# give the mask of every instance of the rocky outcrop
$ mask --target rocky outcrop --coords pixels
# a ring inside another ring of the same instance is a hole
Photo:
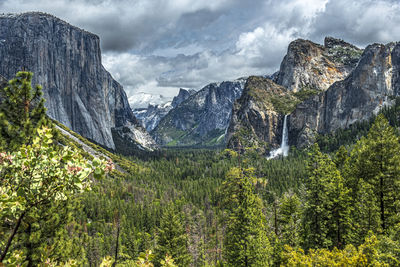
[[[196,93],[196,91],[192,89],[187,90],[182,88],[180,88],[178,95],[174,97],[171,103],[172,107],[174,108],[181,104],[181,103],[187,99],[192,95]]]
[[[154,144],[151,138],[139,124],[131,111],[126,95],[122,87],[104,68],[101,63],[100,41],[98,36],[75,27],[53,16],[42,13],[26,13],[18,15],[0,15],[0,73],[8,79],[12,78],[19,71],[23,69],[34,72],[33,83],[42,85],[48,114],[52,118],[60,122],[81,135],[109,148],[115,148],[112,132],[112,128],[116,132],[122,129],[141,133],[141,139],[131,140],[135,144],[140,143],[141,147],[151,148]]]
[[[326,91],[309,99],[302,103],[300,103],[290,116],[289,139],[291,144],[299,146],[306,146],[315,141],[316,134],[321,133],[328,133],[336,130],[340,128],[345,128],[357,121],[366,120],[379,111],[382,106],[391,104],[390,100],[392,96],[398,96],[400,89],[399,75],[400,65],[400,43],[391,43],[386,45],[378,44],[371,45],[366,48],[357,66],[345,80],[335,83]]]
[[[307,40],[299,39],[294,41],[289,45],[287,53],[282,62],[278,73],[273,76],[275,82],[285,87],[294,92],[297,92],[303,89],[323,91],[329,88],[334,82],[342,80],[349,75],[349,74],[356,66],[360,56],[361,56],[362,50],[341,40],[329,37],[326,37],[323,46]]]
[[[305,40],[297,40],[291,43],[287,54],[282,62],[280,71],[269,77],[284,87],[279,87],[270,80],[250,78],[242,96],[235,105],[227,136],[229,146],[233,148],[238,145],[238,140],[246,140],[259,146],[263,144],[272,148],[278,147],[281,140],[283,114],[290,114],[288,119],[289,137],[289,144],[301,147],[307,146],[315,141],[317,134],[326,134],[341,128],[346,128],[355,122],[369,119],[372,115],[377,113],[384,105],[391,105],[393,97],[400,95],[400,43],[391,43],[386,45],[374,44],[365,48],[361,54],[361,50],[340,40],[326,37],[324,47]],[[314,90],[303,90],[305,86]],[[262,91],[264,96],[258,97]]]
[[[155,105],[149,104],[147,108],[142,108],[133,110],[134,115],[135,115],[146,129],[149,132],[156,128],[156,127],[163,117],[167,115],[169,111],[181,104],[185,100],[195,93],[197,92],[191,89],[187,90],[180,88],[178,95],[173,98],[172,102],[169,102],[162,104]]]
[[[275,83],[271,80],[263,77],[251,76],[248,79],[241,97],[235,102],[232,115],[226,136],[228,147],[236,149],[240,147],[257,146],[263,153],[278,146],[281,142],[282,137],[283,119],[285,114],[294,109],[298,99],[289,91],[285,88]]]
[[[240,79],[233,81],[227,81],[220,83],[213,83],[208,85],[193,95],[192,95],[168,113],[151,133],[158,144],[172,146],[212,146],[224,144],[224,140],[225,132],[228,126],[234,101],[240,97],[242,93],[246,79]]]

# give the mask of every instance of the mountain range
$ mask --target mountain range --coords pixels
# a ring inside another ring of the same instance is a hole
[[[181,89],[176,97],[169,103],[162,96],[156,97],[144,93],[136,99],[128,99],[124,89],[102,66],[99,37],[69,24],[49,14],[34,12],[15,15],[0,15],[0,74],[10,80],[17,71],[24,69],[34,72],[34,82],[43,86],[48,115],[78,133],[107,148],[126,151],[127,146],[133,149],[154,149],[158,146],[181,147],[233,147],[255,145],[265,152],[280,146],[282,138],[283,120],[286,114],[290,145],[304,147],[313,143],[318,135],[345,128],[356,122],[368,119],[379,111],[384,106],[391,106],[394,98],[400,94],[400,43],[372,44],[362,49],[339,39],[326,37],[323,46],[308,40],[299,39],[290,43],[278,71],[270,76],[252,76],[235,80],[209,84],[197,91]]]

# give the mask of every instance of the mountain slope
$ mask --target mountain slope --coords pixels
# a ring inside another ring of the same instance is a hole
[[[235,102],[226,137],[228,147],[233,148],[255,146],[263,150],[269,149],[277,146],[281,142],[282,136],[283,116],[293,110],[299,101],[292,92],[268,79],[263,77],[251,76],[248,79],[241,97]]]
[[[15,73],[23,69],[34,72],[33,82],[42,85],[49,116],[84,136],[100,144],[112,149],[116,148],[114,140],[115,136],[125,136],[127,130],[132,132],[132,145],[149,148],[154,146],[152,139],[140,125],[130,109],[127,97],[122,87],[104,68],[101,63],[100,41],[98,36],[75,27],[53,16],[42,13],[26,13],[17,15],[0,15],[0,73],[8,79],[14,77]],[[140,135],[141,139],[134,138]],[[111,131],[115,132],[114,137]]]
[[[283,61],[279,72],[270,77],[276,82],[283,85],[279,92],[274,92],[274,88],[279,88],[273,82],[259,79],[259,84],[254,83],[253,88],[264,89],[264,97],[253,97],[251,93],[252,88],[246,89],[235,105],[227,136],[229,147],[236,147],[238,137],[247,136],[241,140],[246,140],[253,144],[263,144],[271,149],[280,145],[283,119],[283,114],[290,114],[288,121],[289,135],[289,144],[301,147],[307,146],[315,141],[317,134],[325,134],[341,128],[346,128],[355,122],[368,119],[386,105],[391,105],[393,97],[398,96],[400,92],[400,44],[392,43],[386,45],[374,44],[367,47],[363,51],[338,39],[326,38],[324,47],[305,40],[296,40],[289,45],[288,52]],[[264,103],[273,104],[274,101],[284,103],[279,110],[272,108]],[[277,101],[276,98],[284,91],[288,101]]]
[[[290,116],[289,132],[291,143],[298,146],[305,146],[315,141],[316,134],[332,132],[340,128],[345,128],[355,122],[368,119],[379,111],[382,106],[392,104],[391,99],[395,96],[399,96],[400,90],[400,80],[399,76],[400,64],[400,43],[391,43],[386,45],[380,44],[369,45],[365,50],[357,66],[351,74],[345,79],[332,85],[327,91],[313,97],[298,105]]]
[[[296,92],[305,88],[320,91],[328,89],[334,82],[344,79],[356,66],[362,52],[362,50],[350,44],[338,39],[326,37],[323,46],[307,40],[299,39],[294,41],[289,44],[287,53],[282,62],[279,71],[275,76],[274,81],[292,91]]]
[[[245,79],[239,79],[234,81],[226,81],[218,84],[214,83],[208,85],[184,101],[165,116],[151,133],[158,144],[172,146],[211,146],[220,145],[224,143],[225,132],[228,126],[234,101],[240,97],[245,83]]]

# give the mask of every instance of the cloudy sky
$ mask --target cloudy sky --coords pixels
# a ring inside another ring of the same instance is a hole
[[[0,12],[6,13],[10,12],[41,11],[53,14],[75,25],[100,35],[103,55],[103,64],[124,87],[130,97],[140,92],[146,92],[171,97],[177,93],[179,87],[198,89],[211,82],[229,80],[253,74],[270,74],[276,71],[286,51],[288,43],[297,38],[303,38],[322,43],[325,36],[331,36],[343,39],[362,47],[370,43],[378,42],[383,43],[400,40],[400,5],[399,0],[236,0],[0,0]]]

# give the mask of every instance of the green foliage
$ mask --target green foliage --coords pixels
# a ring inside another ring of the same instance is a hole
[[[304,236],[303,240],[305,248],[325,248],[342,247],[348,242],[350,229],[351,200],[350,195],[350,190],[345,186],[343,178],[333,162],[328,156],[321,153],[317,144],[313,146],[308,164],[309,176],[306,185],[307,190],[306,195],[306,202],[303,221],[304,227]]]
[[[317,250],[310,249],[306,255],[302,249],[293,248],[289,246],[285,246],[285,251],[283,255],[283,260],[284,266],[324,266],[328,267],[333,266],[352,266],[356,267],[363,266],[398,266],[399,262],[391,253],[381,249],[382,242],[379,241],[375,235],[372,234],[364,240],[366,241],[356,249],[352,244],[348,245],[342,250],[335,248],[333,250],[321,249],[315,249]]]
[[[18,72],[15,79],[9,81],[8,86],[0,87],[0,148],[8,151],[17,149],[24,144],[30,144],[36,133],[37,129],[44,125],[48,125],[48,122],[46,118],[46,110],[44,106],[44,100],[42,97],[42,91],[40,86],[36,86],[32,88],[31,83],[33,74],[30,72]]]
[[[251,170],[242,171],[240,168],[233,168],[227,173],[226,180],[222,185],[223,203],[227,213],[226,218],[226,227],[224,241],[224,258],[228,266],[268,266],[270,262],[271,249],[267,235],[265,218],[262,212],[262,203],[259,197],[254,193],[253,186],[253,179]]]
[[[140,254],[136,262],[136,266],[145,267],[152,267],[155,265],[151,262],[154,260],[154,255],[151,250],[148,250],[145,252],[140,253]]]
[[[2,249],[1,262],[7,257],[7,252],[13,246],[19,246],[12,243],[20,227],[24,223],[28,223],[27,236],[29,243],[31,230],[40,220],[50,212],[52,205],[65,201],[75,194],[81,192],[90,188],[90,184],[89,175],[93,173],[94,177],[100,177],[104,175],[105,169],[104,164],[97,159],[90,163],[74,152],[68,146],[61,149],[52,145],[52,137],[51,130],[45,128],[37,130],[37,137],[33,139],[32,145],[22,146],[18,151],[11,153],[0,152],[0,201],[2,204],[0,207],[0,218],[4,221],[8,221],[7,226],[0,229],[1,236],[7,237],[0,242]],[[27,251],[28,260],[31,264],[35,260],[28,246]]]
[[[305,101],[306,99],[310,98],[315,95],[316,95],[322,91],[312,88],[308,87],[304,87],[300,89],[302,90],[297,91],[292,94],[301,102]]]
[[[296,107],[300,102],[297,98],[290,94],[285,94],[287,95],[279,96],[272,96],[271,95],[270,100],[274,108],[278,113],[283,114],[290,114]]]
[[[300,243],[300,236],[301,217],[302,213],[301,208],[301,202],[299,198],[296,194],[290,193],[285,193],[280,200],[278,205],[277,226],[277,232],[280,242],[294,247],[298,246]]]
[[[365,231],[372,229],[379,232],[383,231],[385,232],[393,227],[399,222],[399,218],[397,214],[398,207],[397,198],[397,193],[400,189],[400,154],[399,156],[400,146],[399,139],[394,130],[382,114],[377,117],[366,138],[361,138],[357,143],[351,154],[350,162],[351,166],[351,170],[348,179],[351,181],[352,189],[357,196],[360,202],[358,207],[365,207],[356,213],[358,218],[355,222]]]
[[[14,266],[26,264],[56,266],[113,266],[115,250],[118,256],[117,266],[236,266],[246,265],[263,266],[377,266],[382,265],[399,266],[400,250],[400,222],[397,214],[399,209],[399,142],[396,131],[388,125],[399,127],[400,99],[396,105],[382,110],[389,123],[380,114],[376,120],[353,125],[350,130],[344,130],[318,138],[323,151],[334,152],[329,155],[322,153],[316,145],[310,155],[292,148],[289,157],[269,161],[259,154],[267,144],[251,141],[251,133],[244,128],[241,134],[241,154],[232,150],[170,149],[151,152],[136,152],[129,158],[114,154],[71,131],[61,124],[54,124],[73,135],[73,139],[63,135],[53,136],[50,130],[39,130],[40,138],[24,138],[16,148],[0,153],[0,248],[2,253],[9,238],[17,228],[3,263]],[[84,151],[85,146],[91,147],[98,156],[116,162],[116,169],[101,180],[93,179],[89,172],[102,177],[105,163]],[[266,94],[268,82],[255,79],[255,93]],[[312,92],[300,91],[293,99],[308,98]],[[214,132],[209,140],[214,144],[222,133]],[[37,128],[41,121],[30,121],[29,129]],[[290,105],[285,97],[279,105]],[[270,99],[263,104],[274,108]],[[377,236],[368,233],[371,229]]]
[[[170,255],[175,260],[177,265],[182,266],[188,266],[192,260],[188,250],[188,237],[186,233],[185,228],[178,210],[174,205],[170,205],[165,211],[161,219],[161,224],[159,230],[156,249],[155,252],[155,266],[163,266],[162,262],[166,260]],[[170,264],[172,262],[169,260]]]

